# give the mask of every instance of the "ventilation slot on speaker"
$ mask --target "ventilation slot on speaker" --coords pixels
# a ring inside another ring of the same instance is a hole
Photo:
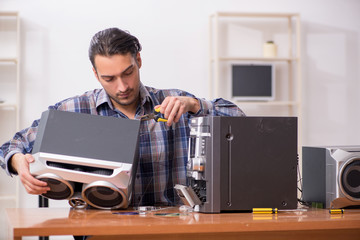
[[[53,167],[71,170],[75,171],[84,172],[95,174],[104,175],[109,176],[113,174],[113,169],[109,169],[96,167],[86,166],[74,164],[61,163],[57,162],[50,161],[46,161],[46,162],[49,167]]]

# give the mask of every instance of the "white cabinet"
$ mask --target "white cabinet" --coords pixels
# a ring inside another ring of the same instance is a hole
[[[20,97],[19,88],[20,78],[19,80],[20,46],[20,20],[17,12],[0,12],[0,145],[12,138],[15,132],[19,130],[19,103]],[[19,206],[19,181],[17,177],[13,178],[6,175],[5,171],[0,168],[0,239],[5,239],[7,230],[4,209],[6,208]]]
[[[233,100],[238,106],[244,110],[247,115],[275,115],[296,116],[301,120],[301,82],[300,19],[299,14],[285,13],[240,13],[218,12],[210,16],[210,80],[209,89],[211,98],[221,97]],[[234,64],[265,64],[270,63],[275,66],[275,99],[270,101],[238,101],[232,98],[231,66]],[[268,41],[273,41],[277,46],[277,55],[273,57],[265,57],[263,51],[263,46]]]

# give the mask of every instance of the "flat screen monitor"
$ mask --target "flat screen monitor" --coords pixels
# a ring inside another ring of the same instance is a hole
[[[235,100],[246,101],[265,101],[274,100],[275,94],[275,90],[274,81],[275,77],[273,64],[243,64],[239,65],[232,65],[232,96]]]

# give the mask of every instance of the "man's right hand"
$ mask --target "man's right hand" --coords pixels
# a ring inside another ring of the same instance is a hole
[[[40,195],[47,192],[48,191],[50,191],[50,189],[47,185],[47,183],[39,180],[33,177],[30,173],[29,168],[29,164],[35,160],[31,154],[27,154],[25,155],[21,153],[15,153],[11,158],[10,162],[11,166],[18,174],[23,185],[28,193],[31,194]]]

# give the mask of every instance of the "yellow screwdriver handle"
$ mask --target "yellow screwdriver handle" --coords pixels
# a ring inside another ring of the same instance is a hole
[[[276,208],[253,208],[253,213],[258,214],[270,214],[277,213],[278,211],[278,209]]]
[[[159,118],[158,117],[157,122],[167,122],[168,120],[167,119]]]
[[[344,213],[344,209],[330,209],[329,212],[331,214],[343,214]]]

